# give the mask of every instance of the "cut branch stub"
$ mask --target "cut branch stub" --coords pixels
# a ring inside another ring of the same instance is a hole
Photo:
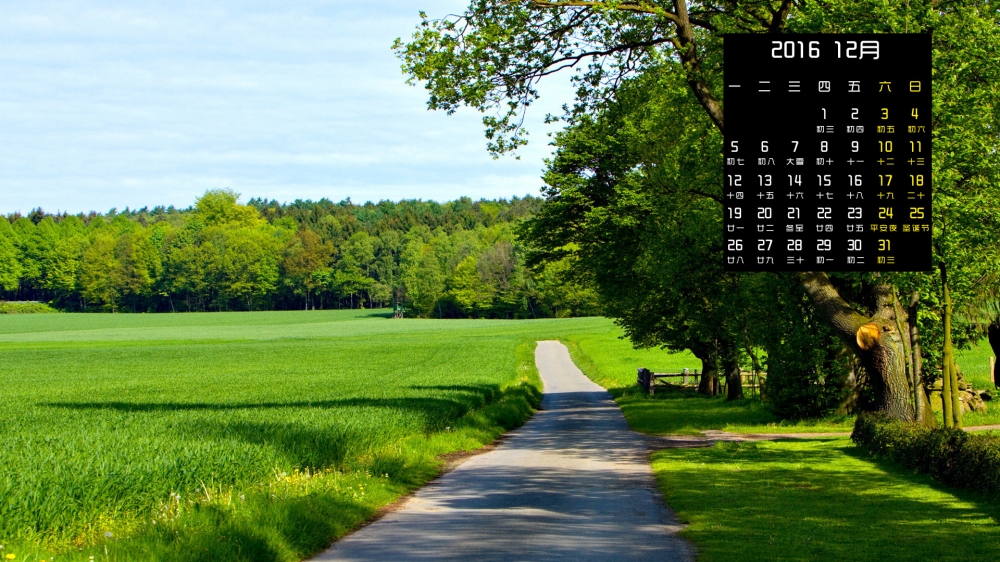
[[[880,338],[880,331],[877,325],[873,323],[862,325],[856,332],[856,337],[857,345],[863,350],[870,350],[877,344]]]

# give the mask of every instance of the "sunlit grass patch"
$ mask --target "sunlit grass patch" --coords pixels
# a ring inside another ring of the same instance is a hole
[[[994,389],[996,385],[990,380],[989,363],[990,358],[993,357],[993,350],[989,344],[988,340],[984,339],[968,350],[960,350],[956,352],[956,361],[965,377],[976,389]]]
[[[682,533],[697,545],[700,561],[750,560],[991,560],[1000,556],[1000,530],[997,504],[943,489],[928,478],[863,458],[847,439],[821,439],[744,443],[721,443],[712,448],[663,450],[653,454],[653,468],[666,501],[689,526]]]

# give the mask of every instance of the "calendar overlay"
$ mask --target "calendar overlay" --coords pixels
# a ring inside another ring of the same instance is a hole
[[[929,35],[785,35],[725,35],[725,121],[723,207],[725,269],[731,271],[922,271],[931,269],[931,40]]]

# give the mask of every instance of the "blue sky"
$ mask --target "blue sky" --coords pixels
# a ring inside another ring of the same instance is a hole
[[[390,46],[395,37],[410,37],[421,9],[434,17],[463,10],[464,1],[302,2],[62,2],[5,0],[0,17],[0,213],[26,212],[35,207],[72,212],[161,205],[188,206],[208,188],[230,187],[248,197],[261,196],[282,201],[311,198],[366,200],[413,198],[447,200],[462,196],[494,198],[538,193],[543,160],[549,153],[545,112],[556,112],[572,91],[562,76],[542,89],[543,98],[528,117],[532,141],[517,160],[505,156],[496,162],[486,153],[480,114],[469,109],[452,116],[426,110],[424,89],[406,85]]]

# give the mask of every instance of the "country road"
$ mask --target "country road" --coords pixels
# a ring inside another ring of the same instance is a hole
[[[475,456],[411,496],[401,508],[334,544],[314,560],[322,561],[527,560],[557,560],[684,561],[693,559],[693,549],[675,534],[679,526],[657,492],[647,457],[647,446],[642,437],[629,429],[619,409],[605,390],[585,377],[573,363],[565,346],[554,340],[539,342],[534,356],[545,387],[541,410],[492,451]]]

